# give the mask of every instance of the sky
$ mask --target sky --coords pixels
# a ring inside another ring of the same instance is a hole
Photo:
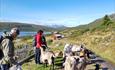
[[[43,25],[64,25],[70,27],[72,27],[80,25],[87,24],[97,19],[102,17],[106,14],[110,14],[115,13],[115,0],[0,0],[0,21],[13,22],[18,22],[34,24]]]

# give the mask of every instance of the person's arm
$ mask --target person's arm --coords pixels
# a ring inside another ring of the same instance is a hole
[[[8,39],[5,39],[3,42],[2,47],[3,45],[4,51],[3,49],[4,56],[4,60],[7,64],[7,62],[11,64],[16,64],[18,63],[14,60],[13,56],[14,58],[14,46],[12,42]]]

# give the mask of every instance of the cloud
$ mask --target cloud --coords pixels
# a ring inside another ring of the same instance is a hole
[[[49,19],[43,20],[39,20],[41,23],[51,25],[55,24],[60,25],[71,26],[69,27],[77,25],[78,21],[77,19],[79,18],[73,17],[64,17],[66,18],[62,18],[58,19],[60,18],[56,19],[57,18],[53,19]]]
[[[27,19],[23,19],[19,20],[21,19],[9,20],[5,19],[1,19],[1,21],[13,22],[17,22],[28,23],[40,25],[56,25],[54,24],[58,25],[62,25],[70,27],[73,27],[81,24],[79,22],[80,18],[76,17],[65,17],[61,18],[63,17],[59,18],[46,18],[48,19],[44,18],[46,19],[42,18],[39,17],[39,19],[37,18],[35,18],[31,19],[33,18]]]

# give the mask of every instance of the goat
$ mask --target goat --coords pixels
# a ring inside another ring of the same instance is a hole
[[[72,52],[76,54],[77,55],[79,55],[80,50],[84,48],[84,46],[82,45],[75,45],[69,44],[65,44],[64,49],[63,56],[64,58],[67,54],[68,56],[68,53]]]
[[[69,52],[70,54],[72,46],[71,44],[65,44],[63,54],[63,58],[67,56],[65,55],[68,55]]]
[[[79,70],[85,70],[87,63],[87,53],[85,48],[82,48],[80,51],[80,56],[79,54],[80,58],[79,63],[80,61],[79,66]]]
[[[46,68],[48,63],[50,65],[50,69],[51,69],[51,65],[53,65],[53,70],[54,70],[54,63],[55,53],[54,55],[53,51],[47,51],[45,50],[41,47],[40,46],[41,52],[41,59],[40,57],[41,62],[46,64]]]
[[[79,62],[79,57],[73,56],[67,56],[65,62],[63,63],[64,67],[64,70],[78,70],[78,67],[77,66]]]
[[[81,46],[77,45],[73,45],[71,49],[72,52],[79,52],[81,50]]]

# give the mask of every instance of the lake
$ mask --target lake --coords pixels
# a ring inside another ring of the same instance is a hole
[[[18,36],[32,36],[36,34],[38,32],[20,32],[20,35]],[[51,32],[44,32],[45,36],[47,34],[51,34]],[[1,36],[3,32],[0,32],[0,34]]]

